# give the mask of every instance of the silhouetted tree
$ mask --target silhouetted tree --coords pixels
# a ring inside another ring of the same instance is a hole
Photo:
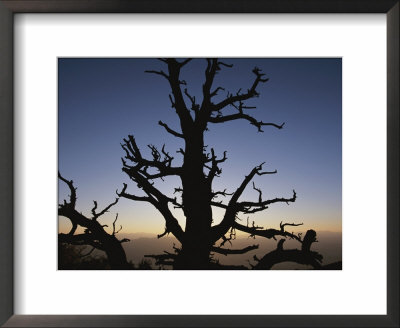
[[[59,233],[58,238],[59,243],[64,243],[72,245],[87,245],[93,248],[85,255],[89,255],[96,249],[100,250],[105,252],[109,265],[111,269],[128,269],[132,267],[127,261],[125,252],[121,244],[130,241],[126,238],[119,240],[115,235],[122,229],[122,225],[116,230],[116,222],[118,218],[118,213],[112,225],[112,233],[110,234],[104,229],[108,225],[103,225],[98,222],[98,218],[107,212],[113,206],[118,203],[118,198],[101,211],[97,213],[97,202],[94,200],[94,206],[91,211],[92,217],[88,218],[75,209],[77,197],[75,188],[72,180],[70,181],[62,177],[60,173],[58,175],[59,179],[66,183],[70,191],[69,201],[64,200],[64,202],[58,206],[58,215],[66,217],[71,221],[72,227],[69,234]],[[84,233],[75,234],[78,227],[79,226],[84,228]]]
[[[321,268],[322,256],[316,252],[310,251],[311,244],[316,241],[316,232],[310,229],[303,239],[298,235],[285,231],[285,226],[295,226],[300,224],[281,223],[280,229],[265,229],[254,224],[245,226],[237,222],[238,214],[250,214],[266,210],[271,204],[283,202],[288,204],[296,201],[296,193],[293,189],[292,197],[270,199],[263,199],[261,190],[252,183],[259,196],[256,201],[240,200],[241,195],[254,177],[278,173],[275,171],[263,171],[263,163],[256,166],[247,174],[234,192],[229,195],[225,190],[219,191],[213,190],[213,181],[221,172],[220,164],[227,160],[226,151],[219,158],[212,147],[208,153],[204,141],[204,134],[210,124],[220,124],[236,120],[244,120],[255,126],[260,133],[265,126],[280,129],[285,125],[260,121],[247,113],[248,109],[255,108],[246,105],[246,101],[259,95],[257,88],[268,80],[259,68],[255,67],[252,71],[255,77],[253,82],[245,92],[228,93],[223,100],[215,101],[217,94],[225,89],[220,86],[213,86],[215,76],[223,67],[233,67],[217,59],[207,59],[201,102],[192,96],[186,88],[181,88],[187,84],[180,76],[182,68],[192,59],[180,60],[169,58],[160,60],[166,64],[166,71],[149,70],[145,72],[156,74],[166,79],[171,89],[170,102],[178,117],[181,131],[175,131],[162,121],[158,123],[170,134],[184,142],[184,148],[177,150],[183,157],[183,164],[179,166],[172,166],[173,157],[162,147],[160,152],[154,145],[149,145],[151,152],[151,159],[145,158],[132,135],[125,138],[122,147],[125,152],[122,169],[137,186],[144,191],[145,196],[138,196],[127,192],[126,183],[118,195],[131,200],[151,203],[165,218],[165,231],[157,237],[172,233],[181,244],[181,248],[176,248],[174,253],[166,252],[160,255],[148,255],[156,259],[157,264],[172,265],[174,269],[220,269],[224,267],[212,259],[212,253],[231,254],[242,254],[258,248],[258,244],[237,250],[222,247],[234,238],[236,229],[254,236],[276,239],[277,236],[294,239],[300,243],[301,249],[283,250],[284,239],[280,240],[275,250],[265,255],[262,259],[254,258],[256,262],[255,269],[269,269],[275,264],[288,261],[311,265],[315,268]],[[181,202],[163,193],[155,186],[154,181],[168,176],[178,176],[183,184],[174,191],[181,193]],[[182,209],[186,220],[186,225],[183,229],[171,211],[169,205]],[[212,206],[225,210],[221,223],[213,225]],[[227,107],[233,107],[237,112],[233,114],[225,114]],[[230,197],[227,202],[216,201],[217,196]],[[230,266],[225,268],[247,268]]]

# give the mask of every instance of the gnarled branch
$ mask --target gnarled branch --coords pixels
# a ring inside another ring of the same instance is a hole
[[[295,202],[297,197],[296,193],[293,189],[293,196],[290,198],[277,198],[261,201],[256,202],[252,202],[246,201],[237,203],[238,209],[238,211],[249,214],[249,213],[253,213],[267,209],[270,204],[281,202],[288,204],[290,203],[288,202]],[[285,225],[289,225],[291,224],[287,224]]]
[[[253,246],[249,246],[242,249],[227,249],[219,247],[213,247],[212,246],[211,251],[214,252],[225,255],[226,256],[232,254],[243,254],[248,252],[259,248],[259,245],[251,245]]]
[[[126,192],[127,187],[127,183],[123,183],[123,188],[121,192],[118,192],[118,190],[116,190],[116,194],[120,197],[124,197],[124,198],[137,201],[141,201],[152,202],[152,201],[151,197],[139,196],[134,195]]]
[[[252,209],[249,206],[245,207],[242,203],[238,203],[238,200],[242,194],[248,184],[253,178],[256,175],[274,174],[277,170],[270,172],[266,171],[262,171],[263,162],[260,165],[253,168],[249,175],[246,176],[241,184],[233,194],[227,206],[213,202],[212,201],[212,205],[221,207],[226,208],[224,216],[220,224],[213,227],[213,240],[215,241],[221,238],[232,226],[235,220],[236,214],[240,211],[247,211]]]
[[[298,241],[302,243],[302,242],[301,238],[297,235],[288,232],[283,230],[271,229],[263,229],[262,227],[254,226],[246,226],[241,224],[236,221],[235,221],[232,226],[236,229],[240,231],[245,232],[250,234],[250,236],[259,236],[264,237],[268,239],[276,239],[276,236],[281,236],[286,237],[297,240]]]
[[[259,84],[260,83],[264,83],[268,81],[269,80],[268,78],[264,78],[265,74],[261,73],[261,71],[259,68],[255,67],[252,72],[256,75],[256,77],[250,89],[248,89],[246,93],[237,93],[235,96],[231,95],[219,103],[214,105],[213,111],[218,111],[229,105],[255,97],[259,95],[256,89]]]
[[[180,138],[184,138],[183,134],[177,132],[172,129],[166,124],[160,120],[158,123],[159,125],[164,127],[167,132],[175,136],[176,137]]]
[[[64,206],[68,205],[70,207],[73,209],[75,208],[77,198],[76,193],[76,189],[73,185],[73,181],[71,179],[70,181],[61,176],[60,172],[58,172],[58,178],[64,182],[66,183],[69,188],[71,193],[69,202],[66,202],[68,201],[64,200]],[[61,206],[60,204],[59,206]]]
[[[208,175],[207,178],[208,182],[211,184],[214,177],[219,175],[222,171],[218,164],[223,163],[227,159],[226,155],[226,151],[224,151],[223,156],[222,158],[218,159],[217,158],[217,157],[213,148],[211,148],[211,157],[206,160],[206,162],[212,161],[211,162],[211,167],[210,167],[205,164],[204,166],[209,169]]]
[[[260,259],[254,258],[258,263],[252,269],[259,270],[269,270],[276,264],[284,262],[294,262],[299,264],[310,265],[315,269],[321,269],[321,264],[323,256],[317,252],[302,248],[302,250],[295,249],[285,250],[283,248],[283,244],[286,239],[282,239],[278,244],[276,250],[270,252]],[[310,229],[306,235],[311,233],[315,239],[316,234],[314,230],[313,234]]]
[[[96,211],[97,207],[97,203],[96,201],[92,201],[94,202],[94,206],[91,211],[93,216],[92,219],[93,220],[97,220],[97,218],[103,215],[113,206],[118,203],[119,198],[115,198],[117,199],[112,203],[111,203],[107,206],[100,212],[98,214]]]
[[[163,71],[162,70],[158,71],[152,70],[145,70],[146,73],[156,74],[162,76],[168,80],[169,80],[169,76]]]
[[[163,216],[166,222],[166,229],[171,232],[181,243],[183,239],[184,233],[176,218],[173,215],[168,207],[168,203],[178,204],[176,200],[168,197],[155,187],[143,173],[139,170],[135,169],[135,167],[124,167],[123,170],[137,185],[140,188],[148,195],[147,199],[152,205],[156,207]]]
[[[215,123],[222,123],[239,119],[243,119],[249,121],[252,125],[256,126],[259,132],[263,132],[262,127],[263,126],[272,126],[279,129],[282,129],[285,123],[283,123],[279,125],[274,123],[259,121],[257,120],[253,117],[247,114],[241,113],[237,113],[235,114],[220,116],[210,117],[208,122]]]
[[[173,157],[168,154],[165,150],[165,146],[162,147],[162,155],[155,146],[150,145],[148,146],[151,150],[153,160],[149,160],[144,158],[141,153],[139,149],[133,136],[129,134],[128,139],[124,139],[125,144],[122,144],[121,146],[125,152],[125,159],[131,162],[132,165],[128,164],[123,158],[122,161],[125,169],[130,172],[135,171],[146,177],[147,179],[151,179],[162,178],[166,176],[175,175],[180,175],[182,171],[182,167],[171,167],[172,163]],[[154,168],[158,170],[158,173],[154,174],[149,173],[148,170],[150,168]]]

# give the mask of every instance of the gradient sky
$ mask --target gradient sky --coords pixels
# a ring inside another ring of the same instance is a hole
[[[255,220],[257,224],[266,228],[279,228],[279,222],[305,222],[302,231],[307,229],[341,231],[342,171],[342,59],[332,58],[277,59],[265,58],[231,59],[223,61],[233,64],[233,68],[222,68],[213,84],[235,93],[240,88],[247,91],[254,79],[252,69],[256,66],[262,69],[270,80],[257,88],[261,97],[251,100],[246,104],[258,107],[247,111],[263,122],[286,123],[283,129],[279,130],[272,127],[264,127],[264,133],[260,133],[246,121],[240,120],[219,124],[209,124],[209,130],[205,135],[205,144],[213,147],[220,156],[226,149],[228,159],[222,166],[222,176],[214,180],[214,190],[234,191],[253,167],[265,161],[264,170],[279,170],[275,175],[257,176],[254,180],[257,187],[263,189],[263,198],[291,197],[294,188],[298,197],[295,203],[271,205],[266,211],[249,216],[249,220]],[[123,138],[130,134],[134,135],[142,153],[151,158],[147,143],[161,147],[165,142],[166,148],[175,159],[173,163],[177,166],[181,163],[182,156],[176,152],[184,143],[171,135],[158,125],[159,119],[178,131],[178,118],[168,99],[170,91],[167,81],[162,76],[145,73],[145,70],[165,69],[165,64],[155,59],[121,58],[84,59],[76,58],[59,58],[59,170],[64,177],[74,181],[78,194],[77,210],[89,215],[94,200],[98,201],[100,209],[115,199],[117,189],[121,189],[123,182],[128,183],[128,192],[140,195],[136,187],[121,170],[121,157],[125,154],[120,146]],[[100,221],[105,224],[111,224],[117,212],[125,233],[138,232],[161,233],[164,229],[164,218],[149,204],[121,199]],[[189,92],[200,99],[206,61],[202,59],[195,59],[183,68],[181,76],[186,81]],[[163,191],[171,195],[175,187],[180,186],[178,179],[170,178],[155,184]],[[250,184],[240,199],[257,200],[258,194]],[[60,202],[69,195],[65,184],[61,182],[59,192]],[[60,230],[64,231],[69,228],[69,221],[60,217]],[[180,210],[174,212],[184,228],[184,218]],[[216,209],[214,221],[218,222],[223,212]],[[227,108],[225,113],[234,113],[234,108]],[[221,92],[220,99],[227,94]],[[248,216],[242,216],[245,223]]]

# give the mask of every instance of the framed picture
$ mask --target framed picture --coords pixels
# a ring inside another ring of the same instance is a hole
[[[342,151],[341,106],[342,58],[177,58],[76,58],[64,57],[58,59],[58,110],[59,194],[59,270],[88,269],[183,269],[188,270],[341,269],[341,193]],[[103,209],[97,209],[99,201],[85,200],[93,189],[105,191],[97,197],[114,199]],[[288,124],[271,122],[276,115],[294,127],[279,141],[278,135]],[[263,169],[266,157],[275,163],[284,179],[279,179],[277,169]],[[302,190],[302,207],[287,206],[297,202],[297,194],[293,187]],[[128,174],[128,179],[121,178],[121,148],[124,173]],[[302,217],[311,219],[315,225],[298,221]],[[261,112],[256,119],[256,107],[269,109]],[[285,186],[290,194],[276,197],[277,192],[285,194]],[[94,91],[105,88],[104,97]],[[277,138],[275,147],[266,141]],[[275,91],[267,86],[274,79]],[[207,90],[199,91],[201,85],[211,86]],[[123,137],[122,130],[135,132]],[[149,126],[160,127],[160,131],[149,130]],[[285,108],[293,108],[285,115],[281,115]],[[114,147],[120,138],[123,147]],[[73,182],[65,178],[66,174],[75,178]],[[168,97],[168,84],[174,92]],[[99,171],[104,172],[104,180],[97,175]],[[175,69],[177,76],[173,82],[171,77]],[[106,153],[111,161],[101,160]],[[242,177],[236,174],[247,167]],[[270,91],[263,98],[261,90]],[[150,209],[149,204],[157,211],[147,213]],[[222,149],[221,157],[216,155],[218,149]],[[120,179],[120,190],[114,195]],[[275,105],[269,108],[267,99]],[[75,184],[79,186],[79,201]],[[204,236],[214,236],[211,242]],[[287,90],[282,95],[278,90]]]
[[[84,3],[64,1],[1,1],[1,51],[0,59],[2,75],[1,186],[4,215],[1,221],[1,323],[5,326],[263,326],[268,327],[291,326],[398,326],[398,180],[399,118],[398,85],[399,1],[301,2],[290,0],[282,2],[185,3],[181,2],[93,1]]]

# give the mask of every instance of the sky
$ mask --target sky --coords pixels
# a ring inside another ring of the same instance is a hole
[[[213,86],[221,86],[226,89],[215,100],[223,99],[228,91],[236,93],[240,88],[244,91],[251,87],[254,80],[252,69],[257,65],[270,80],[258,87],[259,97],[248,101],[246,105],[258,107],[246,111],[259,120],[279,124],[286,122],[282,130],[266,126],[262,134],[246,120],[238,120],[221,124],[209,124],[205,137],[205,144],[213,148],[220,157],[226,149],[228,160],[222,164],[222,175],[214,180],[213,190],[234,191],[253,167],[265,162],[263,169],[270,171],[277,170],[277,174],[254,177],[256,187],[263,190],[263,200],[278,197],[291,197],[293,188],[298,197],[295,203],[280,203],[271,205],[266,211],[240,217],[243,223],[254,221],[265,228],[279,228],[279,222],[301,222],[305,224],[296,230],[341,231],[342,203],[342,63],[340,58],[226,58],[224,62],[234,65],[231,69],[223,67],[216,77]],[[66,178],[74,181],[78,198],[76,209],[89,216],[94,200],[98,201],[100,210],[116,199],[116,189],[121,190],[124,182],[128,184],[127,192],[140,195],[141,192],[122,170],[121,158],[125,155],[120,145],[129,134],[134,136],[143,154],[152,159],[148,145],[152,144],[161,148],[164,143],[167,150],[174,158],[174,167],[181,164],[183,156],[175,151],[183,146],[183,141],[167,133],[158,123],[160,119],[175,130],[179,130],[178,118],[167,97],[170,92],[167,80],[158,75],[145,73],[145,70],[166,69],[165,63],[153,58],[60,58],[58,62],[58,123],[59,171]],[[164,231],[165,220],[151,204],[121,199],[99,222],[110,225],[118,212],[118,223],[122,225],[124,233],[142,233],[159,234]],[[181,76],[187,83],[188,90],[199,102],[206,64],[204,59],[199,58],[190,62],[182,69]],[[155,184],[160,190],[172,196],[174,188],[181,185],[177,178],[168,178]],[[259,194],[249,185],[240,199],[256,201]],[[59,185],[59,199],[61,203],[70,194],[62,181]],[[59,231],[69,231],[70,222],[62,216],[59,220]],[[224,212],[217,208],[214,212],[214,222],[218,223]],[[182,211],[173,211],[184,228],[184,217]],[[235,113],[234,108],[226,108],[225,114]]]

